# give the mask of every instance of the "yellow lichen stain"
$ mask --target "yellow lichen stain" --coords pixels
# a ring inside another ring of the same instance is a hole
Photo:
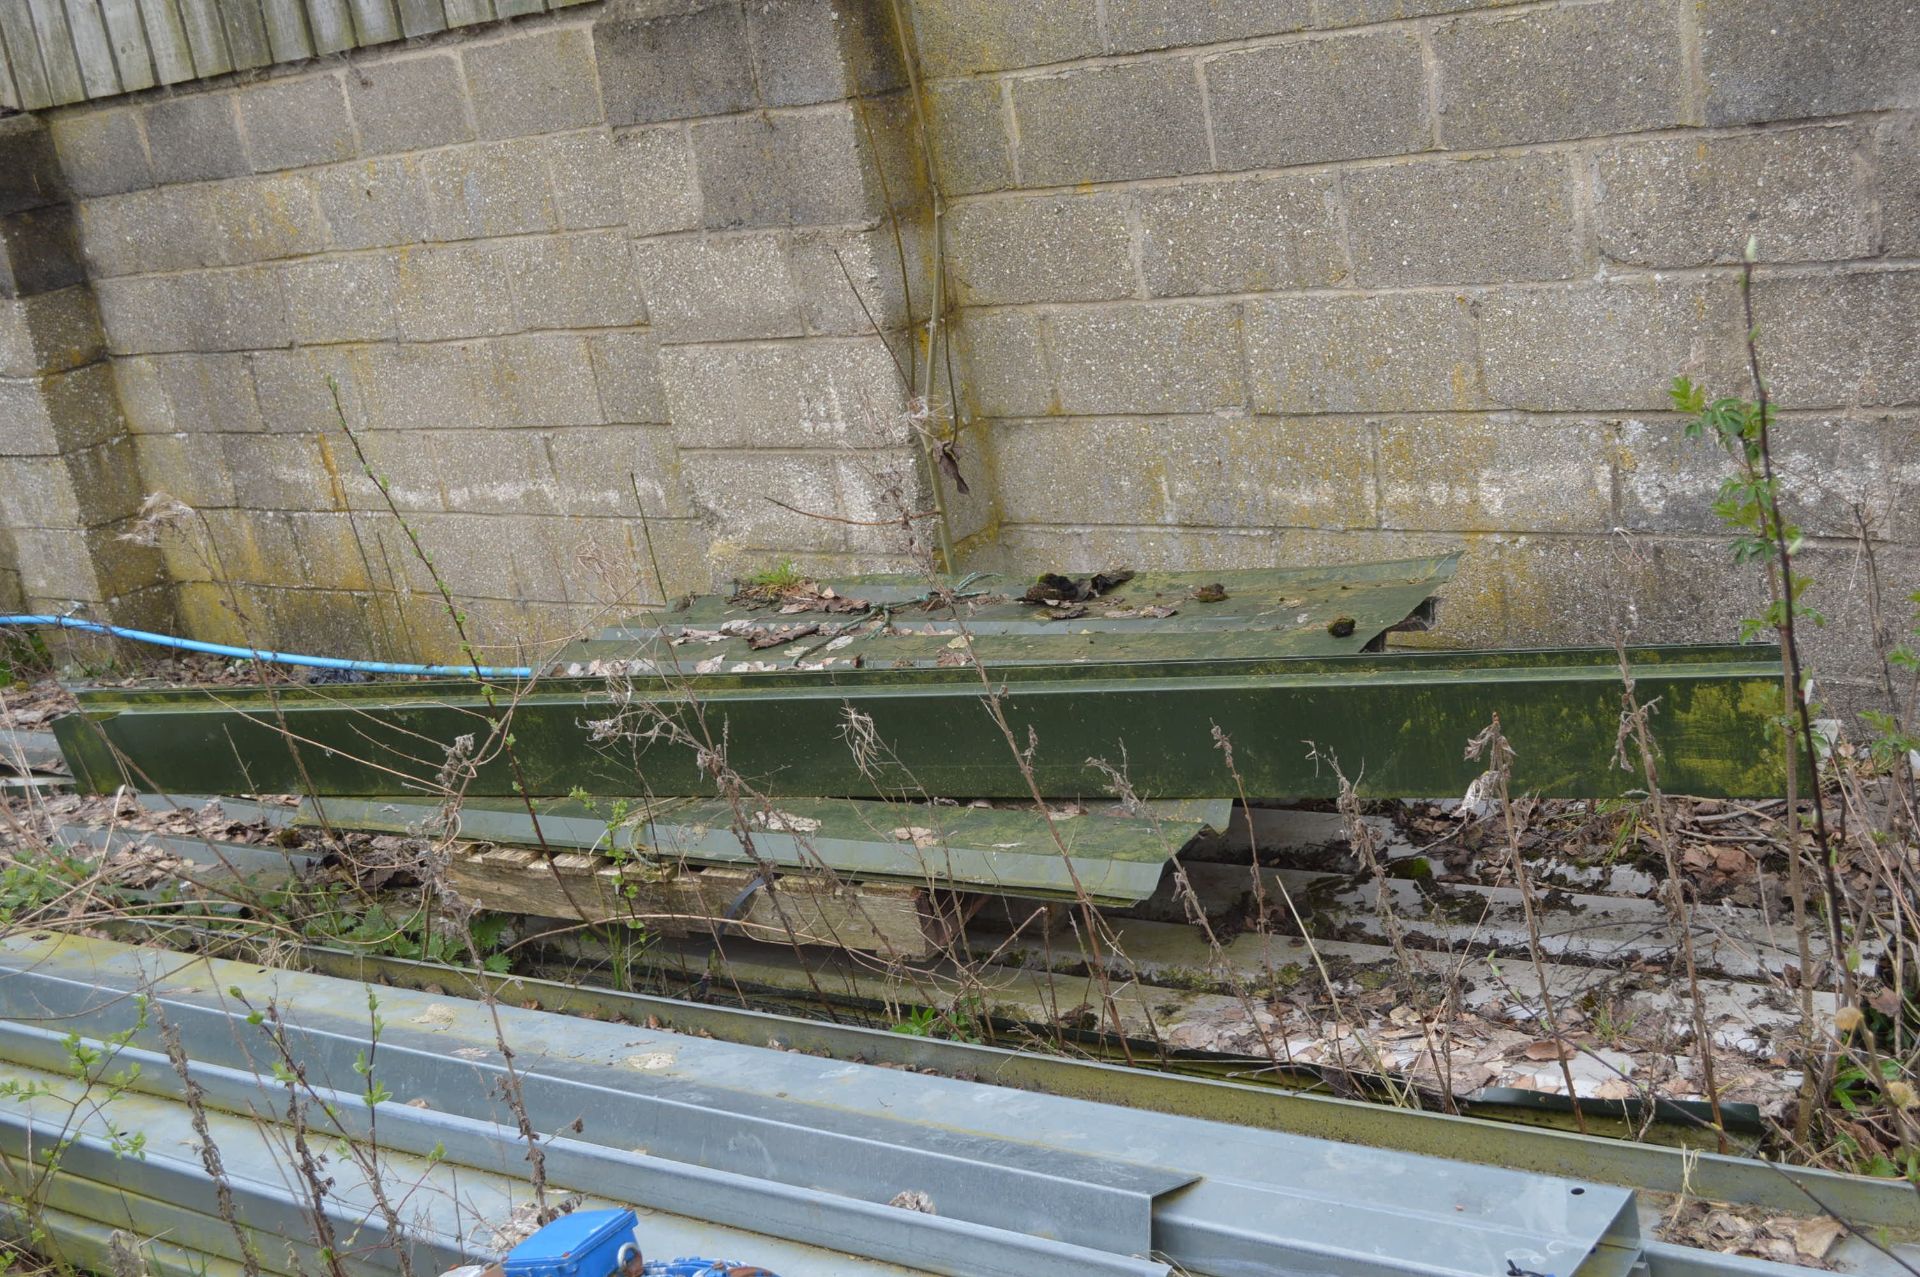
[[[333,506],[336,510],[348,510],[348,500],[343,480],[333,454],[330,442],[324,434],[317,438],[322,465],[326,472],[332,496]]]

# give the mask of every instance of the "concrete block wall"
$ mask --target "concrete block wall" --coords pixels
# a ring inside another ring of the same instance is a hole
[[[143,498],[131,436],[116,403],[99,320],[74,241],[74,217],[44,125],[29,116],[0,119],[0,529],[0,607],[64,613],[78,605],[91,615],[142,624],[168,624],[171,600],[154,550],[123,539]]]
[[[941,485],[962,568],[1248,567],[1466,549],[1446,634],[1484,644],[1728,637],[1753,606],[1751,574],[1732,573],[1710,508],[1721,462],[1683,438],[1664,391],[1676,372],[1744,391],[1737,258],[1758,235],[1757,311],[1782,418],[1779,450],[1830,614],[1828,673],[1863,676],[1861,507],[1889,599],[1920,582],[1920,75],[1920,2],[1897,0],[902,0],[904,49],[891,0],[604,0],[545,15],[55,110],[42,116],[77,256],[46,255],[39,328],[100,323],[67,363],[4,373],[85,425],[5,464],[68,476],[35,510],[9,507],[0,593],[64,563],[77,598],[165,575],[189,630],[387,652],[446,652],[446,623],[408,539],[364,476],[332,399],[495,655],[661,594],[706,587],[789,558],[814,571],[901,567],[924,558],[933,523],[916,519],[912,545],[889,522],[933,505],[915,431],[945,432],[944,393],[916,402],[936,259],[952,345],[965,495]],[[155,488],[199,511],[197,536],[170,538],[160,567],[117,564],[99,533]]]
[[[1720,392],[1745,392],[1737,264],[1750,234],[1760,241],[1756,299],[1767,365],[1784,414],[1779,448],[1829,613],[1858,619],[1868,590],[1851,506],[1864,508],[1890,604],[1920,583],[1920,168],[1920,5],[1903,0],[967,0],[914,0],[972,411],[997,463],[996,540],[981,555],[1010,567],[1145,564],[1197,567],[1356,559],[1465,547],[1446,632],[1485,644],[1726,637],[1752,608],[1753,575],[1730,569],[1710,506],[1722,466],[1668,410],[1667,382],[1685,372]],[[1822,669],[1844,681],[1870,672],[1860,628],[1835,624]]]
[[[47,124],[77,210],[78,234],[141,484],[187,502],[205,524],[162,543],[185,625],[195,633],[378,651],[447,652],[450,625],[418,553],[365,475],[348,428],[493,656],[790,558],[820,570],[902,565],[899,547],[865,524],[888,517],[889,490],[917,511],[928,504],[889,343],[903,344],[907,261],[887,229],[890,198],[910,220],[927,187],[909,139],[899,42],[860,5],[724,2],[597,4],[474,32],[48,113]]]

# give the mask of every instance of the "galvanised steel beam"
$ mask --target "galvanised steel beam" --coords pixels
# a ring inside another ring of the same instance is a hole
[[[1102,795],[1113,783],[1098,763],[1121,770],[1142,797],[1327,798],[1339,792],[1334,760],[1365,797],[1425,797],[1462,793],[1483,769],[1462,750],[1497,715],[1514,750],[1513,791],[1548,797],[1616,797],[1645,783],[1615,760],[1623,679],[1613,649],[1373,654],[1307,659],[1208,660],[1198,648],[1193,661],[1040,667],[827,670],[669,678],[563,679],[488,690],[458,682],[257,689],[82,689],[79,713],[55,724],[75,780],[88,791],[297,792],[335,796],[438,792],[437,777],[460,738],[482,739],[510,706],[513,753],[479,759],[468,796],[569,795],[712,796],[720,769],[761,797],[1005,797]],[[1628,649],[1641,703],[1659,702],[1650,722],[1667,791],[1710,797],[1764,797],[1784,791],[1784,766],[1773,724],[1779,703],[1777,650],[1753,645]]]

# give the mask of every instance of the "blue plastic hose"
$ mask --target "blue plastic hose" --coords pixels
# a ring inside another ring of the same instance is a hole
[[[458,677],[529,678],[534,672],[528,667],[475,667],[471,665],[416,664],[368,661],[331,657],[293,654],[192,640],[72,617],[43,614],[0,615],[0,626],[21,627],[51,627],[91,632],[179,650],[288,665],[378,674]]]

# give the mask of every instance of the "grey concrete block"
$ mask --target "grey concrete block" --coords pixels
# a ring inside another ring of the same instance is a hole
[[[957,298],[964,304],[998,304],[1047,301],[1104,300],[1134,295],[1136,285],[1126,207],[1121,197],[1099,194],[977,199],[949,208],[948,267]]]
[[[1438,66],[1440,134],[1449,148],[1492,146],[1637,132],[1686,122],[1688,81],[1676,6],[1661,0],[1607,0],[1598,4],[1453,20],[1433,31],[1432,42]]]
[[[495,392],[493,352],[485,342],[454,342],[433,344],[362,347],[352,353],[352,366],[368,428],[377,430],[505,428],[511,425]]]
[[[337,346],[254,352],[250,357],[256,396],[266,430],[276,432],[338,435],[340,427],[333,396],[336,389],[349,426],[359,432],[369,426],[355,375],[355,359],[361,352],[355,347]]]
[[[1318,27],[1327,28],[1353,26],[1411,18],[1445,15],[1525,3],[1530,0],[1315,0]]]
[[[175,429],[160,372],[166,357],[144,356],[124,356],[111,359],[110,366],[117,397],[129,428],[136,433],[168,433]]]
[[[357,249],[418,243],[427,237],[429,201],[420,162],[409,156],[334,165],[315,174],[311,183],[326,227],[328,246],[339,249]]]
[[[428,341],[503,334],[518,330],[508,271],[508,248],[491,244],[414,249],[395,258],[396,286],[393,296],[399,336],[405,341]]]
[[[1345,279],[1347,269],[1340,243],[1337,196],[1332,178],[1319,175],[1189,184],[1139,190],[1135,197],[1143,234],[1141,246],[1142,268],[1148,291],[1157,297],[1232,292],[1274,291],[1331,286]]]
[[[1005,516],[1011,521],[1085,526],[1126,522],[1178,528],[1371,527],[1374,520],[1372,439],[1365,422],[1290,421],[1272,418],[1180,418],[1008,422],[997,424],[990,434]],[[1037,458],[1086,459],[1088,464],[1074,465],[1075,483],[1059,483],[1057,465],[1035,463]],[[1136,562],[1124,556],[1111,562]]]
[[[759,104],[745,22],[738,5],[714,4],[692,13],[636,18],[607,15],[595,23],[593,30],[594,51],[603,83],[606,122],[613,125],[658,122],[743,111]]]
[[[1905,269],[1882,272],[1841,272],[1815,276],[1762,277],[1755,283],[1754,300],[1763,364],[1776,403],[1784,409],[1840,407],[1850,405],[1893,406],[1920,403],[1920,270]],[[1744,379],[1735,384],[1746,394]]]
[[[1246,303],[1245,320],[1253,408],[1261,413],[1400,412],[1477,409],[1484,403],[1472,317],[1467,299],[1450,294],[1420,293],[1358,297],[1319,295],[1278,298]]]
[[[544,439],[553,481],[548,500],[555,514],[588,515],[631,520],[639,510],[650,519],[684,517],[689,511],[680,484],[678,460],[671,430],[664,426],[621,425],[551,431]],[[647,563],[646,545],[636,531],[636,550],[643,566]]]
[[[351,158],[355,153],[355,141],[341,81],[331,73],[294,79],[278,80],[236,92],[234,100],[252,169],[262,172],[327,163]]]
[[[1831,417],[1789,413],[1774,421],[1769,438],[1784,517],[1809,536],[1858,537],[1853,510],[1858,507],[1874,526],[1897,537],[1905,533],[1920,472],[1919,439],[1912,424],[1844,415]],[[1621,425],[1619,444],[1623,525],[1643,530],[1722,532],[1724,527],[1711,508],[1732,463],[1711,441],[1685,438],[1682,419],[1668,418],[1654,422],[1629,421]]]
[[[473,136],[465,82],[456,59],[449,54],[435,53],[422,56],[357,65],[346,77],[348,99],[359,136],[361,153],[369,156],[431,148],[468,140]]]
[[[136,464],[142,484],[153,491],[164,492],[199,511],[231,507],[235,499],[232,476],[227,468],[225,448],[220,435],[184,432],[134,436]],[[210,569],[204,566],[192,574],[194,579],[210,579]],[[173,558],[169,556],[169,575],[178,579]]]
[[[1246,402],[1237,307],[1218,304],[1159,303],[1151,305],[1131,304],[1061,310],[1046,319],[1060,411],[1067,414],[1192,413],[1239,407]]]
[[[51,116],[46,125],[61,174],[72,194],[83,197],[116,194],[139,189],[153,181],[138,109],[120,106],[92,106]],[[53,199],[54,185],[37,159],[29,156],[27,163],[10,166],[10,179],[0,179],[0,190],[8,180],[24,183],[35,174],[39,179],[30,183],[43,198],[37,200],[10,190],[5,202],[13,206]]]
[[[115,353],[161,353],[175,351],[238,351],[283,346],[290,341],[285,299],[277,268],[256,267],[239,270],[193,272],[170,276],[96,280],[94,288],[110,350]]]
[[[801,299],[804,320],[809,333],[829,335],[870,335],[877,324],[883,333],[895,333],[907,323],[907,291],[902,280],[902,249],[908,270],[916,272],[911,285],[917,304],[924,306],[930,286],[923,264],[921,225],[904,224],[897,243],[890,225],[868,230],[796,230],[788,238],[789,272]]]
[[[954,334],[956,350],[962,361],[960,392],[974,415],[990,417],[1034,417],[1059,412],[1039,313],[1028,311],[971,310],[962,313]]]
[[[837,106],[800,112],[758,113],[693,124],[691,134],[708,229],[849,223],[868,220],[881,210],[877,191],[869,193],[867,149],[851,107]]]
[[[126,424],[118,405],[111,373],[105,360],[65,372],[49,374],[25,385],[36,388],[51,436],[59,451],[73,451],[101,444],[125,432]]]
[[[1313,24],[1311,0],[1106,0],[1106,22],[1110,51],[1116,53],[1210,44],[1304,30]]]
[[[505,338],[494,343],[494,381],[506,416],[515,427],[548,427],[603,424],[608,420],[598,395],[587,338],[561,334],[542,334]]]
[[[1909,257],[1920,255],[1920,114],[1908,113],[1891,117],[1881,123],[1876,135],[1877,186],[1884,236],[1884,250],[1892,255]]]
[[[222,91],[192,93],[155,102],[145,109],[144,122],[155,183],[196,181],[237,176],[250,171],[234,115],[232,94]]]
[[[1178,175],[1208,170],[1211,164],[1199,84],[1192,62],[1184,59],[1155,59],[1150,61],[1095,67],[1013,82],[1013,100],[1019,138],[1018,165],[1022,186],[1053,186]]]
[[[1496,404],[1514,408],[1553,411],[1663,409],[1669,405],[1668,388],[1674,376],[1689,375],[1711,386],[1728,386],[1739,365],[1738,298],[1730,282],[1689,280],[1640,280],[1561,287],[1500,290],[1481,302],[1482,350],[1488,397]]]
[[[83,282],[86,277],[75,233],[72,208],[65,205],[49,205],[0,215],[0,298],[22,297],[59,290]]]
[[[512,295],[517,325],[522,329],[630,327],[647,323],[647,308],[633,263],[629,240],[615,232],[590,232],[576,235],[528,237],[505,243],[501,250],[503,273]]]
[[[78,495],[65,458],[57,454],[0,457],[0,524],[12,529],[78,529],[86,526],[77,499]]]
[[[395,307],[398,283],[394,260],[384,255],[356,255],[344,257],[324,257],[288,264],[284,270],[293,338],[304,344],[394,339],[398,334]]]
[[[432,434],[426,442],[435,460],[434,472],[443,509],[453,513],[528,514],[552,514],[554,485],[543,434],[533,430],[471,430]]]
[[[606,420],[618,424],[663,423],[669,420],[661,380],[659,339],[650,332],[613,332],[590,337],[592,372]]]
[[[1218,165],[1223,170],[1273,167],[1420,151],[1431,145],[1424,71],[1419,44],[1410,34],[1389,31],[1226,53],[1202,63],[1210,97]]]
[[[541,139],[525,139],[448,148],[421,158],[420,169],[425,185],[428,239],[442,241],[521,234],[556,229],[558,218]]]
[[[212,249],[224,263],[243,264],[311,254],[325,247],[326,234],[310,184],[304,174],[278,174],[182,190],[182,216],[204,215],[211,219],[212,230],[195,235],[194,239],[214,238]]]
[[[539,139],[552,187],[555,218],[560,229],[589,229],[624,225],[627,219],[620,160],[610,133],[605,128]]]
[[[43,599],[64,603],[70,601],[103,602],[109,595],[96,574],[84,539],[67,530],[23,529],[14,530],[13,538],[22,578],[22,587],[29,599]]]
[[[804,105],[841,100],[860,94],[880,94],[906,86],[907,80],[888,8],[871,4],[848,5],[836,0],[769,0],[745,6],[750,46],[762,101],[768,106]]]
[[[807,341],[701,347],[667,347],[661,352],[662,374],[676,439],[682,448],[829,449],[839,447],[879,447],[900,442],[903,393],[891,357],[879,340],[816,339]]]
[[[80,286],[13,300],[0,300],[0,376],[25,377],[75,368],[94,361],[104,354],[104,342],[90,289]]]
[[[222,441],[227,467],[233,481],[237,507],[276,512],[331,509],[334,486],[317,437],[301,434],[228,434]]]
[[[988,71],[1039,66],[1101,54],[1105,51],[1096,0],[1056,0],[1042,5],[1019,0],[922,0],[910,8],[919,55],[925,74],[931,78],[956,78]]]
[[[635,235],[648,235],[698,228],[702,223],[701,200],[693,154],[685,125],[671,124],[656,127],[616,130],[614,136],[615,159],[624,201],[627,224]]]
[[[1002,82],[993,80],[952,80],[927,85],[928,125],[941,190],[950,196],[1006,189],[1014,185],[1008,110],[1004,99]]]
[[[676,238],[637,241],[632,245],[634,263],[655,329],[667,343],[801,335],[804,331],[799,298],[789,273],[783,237],[770,232],[711,238]]]
[[[1596,156],[1596,235],[1603,254],[1614,261],[1657,267],[1683,267],[1741,261],[1750,237],[1757,237],[1761,262],[1846,259],[1871,255],[1874,236],[1854,150],[1861,139],[1848,128],[1809,128],[1694,141],[1671,140],[1611,147]]]
[[[1840,12],[1798,0],[1702,0],[1698,5],[1702,61],[1707,79],[1707,123],[1720,124],[1806,118],[1885,109],[1920,107],[1920,81],[1913,72],[1920,59],[1920,9],[1908,0],[1853,0]]]
[[[600,123],[602,118],[593,46],[586,30],[571,28],[518,31],[500,42],[467,48],[463,54],[478,137],[494,139],[561,131]]]
[[[1582,272],[1583,260],[1575,222],[1572,177],[1566,157],[1548,154],[1474,160],[1422,162],[1352,171],[1342,177],[1348,203],[1348,233],[1357,284],[1370,287],[1567,278]]]
[[[68,452],[62,459],[69,475],[79,516],[78,527],[93,528],[120,522],[136,514],[148,490],[137,465],[134,436],[122,433],[95,445]]]
[[[153,361],[169,406],[168,416],[175,430],[196,433],[258,432],[266,428],[255,393],[250,355],[237,354],[183,354],[161,357]]]
[[[75,287],[0,302],[0,376],[37,376],[41,373],[61,373],[91,362],[107,352],[100,330],[100,313],[94,309],[94,297],[88,288]]]
[[[80,244],[88,268],[95,277],[148,272],[164,272],[231,264],[237,247],[214,211],[215,193],[223,188],[209,183],[156,188],[86,201],[76,207]]]
[[[1606,533],[1613,525],[1613,448],[1608,428],[1601,423],[1544,421],[1518,415],[1452,415],[1440,417],[1396,418],[1378,423],[1380,522],[1390,529],[1476,532],[1537,531]]]
[[[685,450],[679,452],[680,471],[690,502],[703,523],[715,551],[758,551],[757,557],[843,550],[847,542],[844,525],[808,514],[856,517],[843,512],[839,469],[832,454],[739,451]]]

